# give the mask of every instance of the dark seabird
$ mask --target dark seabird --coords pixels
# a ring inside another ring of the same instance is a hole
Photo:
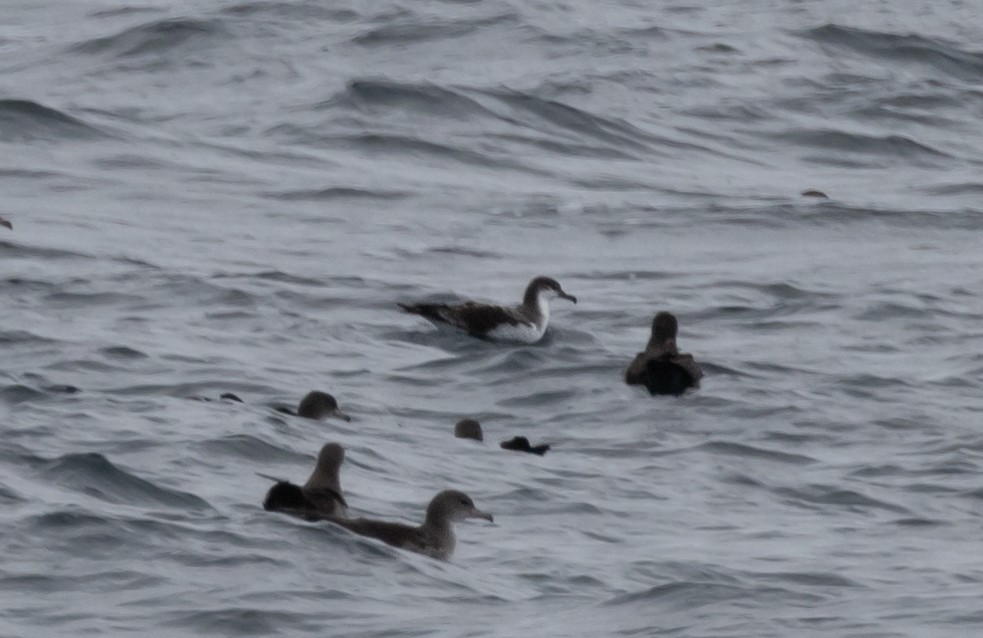
[[[828,195],[821,191],[813,189],[808,189],[801,192],[801,196],[808,197],[812,197],[822,199],[829,199]]]
[[[349,422],[352,418],[341,411],[335,398],[331,395],[327,393],[319,391],[311,391],[301,400],[296,411],[286,407],[277,407],[276,410],[282,413],[318,420],[331,416],[337,417]]]
[[[652,395],[680,395],[688,389],[698,387],[700,379],[703,375],[701,368],[690,354],[678,352],[676,341],[678,323],[676,317],[670,313],[662,311],[655,316],[652,326],[652,334],[644,352],[638,353],[625,372],[625,382],[631,385],[644,385]]]
[[[319,391],[311,391],[300,401],[297,410],[284,406],[274,407],[275,411],[294,416],[299,416],[317,420],[332,416],[351,422],[351,417],[341,411],[335,398],[330,394]],[[219,399],[229,401],[244,403],[242,399],[234,393],[227,392],[220,395]],[[203,401],[213,401],[207,397],[196,396],[192,399]]]
[[[456,423],[454,433],[457,438],[464,438],[473,439],[479,441],[483,441],[483,434],[479,422],[473,419],[464,419]]]
[[[480,518],[493,521],[492,515],[478,510],[469,496],[458,490],[447,490],[439,493],[432,499],[427,509],[425,521],[421,526],[415,527],[409,525],[366,519],[346,519],[330,517],[326,519],[355,533],[380,540],[395,547],[424,554],[431,557],[444,560],[449,559],[454,549],[456,541],[452,522],[468,518]]]
[[[425,303],[415,304],[398,304],[404,311],[421,316],[438,325],[448,325],[466,332],[475,337],[529,343],[535,343],[542,338],[549,324],[550,314],[549,300],[559,297],[576,303],[576,298],[564,292],[556,279],[540,276],[533,279],[527,286],[522,303],[514,306],[503,306],[470,301],[459,304]]]
[[[307,520],[319,520],[327,516],[347,516],[347,504],[343,496],[339,480],[340,468],[344,460],[345,453],[343,447],[336,443],[328,443],[321,448],[314,471],[302,487],[280,479],[267,493],[263,503],[264,509],[268,511],[278,511],[294,515]]]
[[[535,446],[531,446],[529,440],[523,436],[515,436],[513,439],[501,442],[499,446],[503,449],[526,452],[543,456],[550,448],[550,444],[542,444]]]
[[[12,223],[2,217],[0,217],[0,225],[12,230]]]

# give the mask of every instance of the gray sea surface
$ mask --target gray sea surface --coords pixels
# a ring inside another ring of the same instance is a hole
[[[0,636],[380,636],[979,637],[983,629],[983,5],[973,0],[553,1],[4,0],[0,16],[0,214],[14,225],[0,236]],[[463,489],[496,520],[459,523],[457,551],[447,563],[262,509],[269,474],[302,483],[328,440],[347,448],[341,482],[354,515],[419,523],[430,497],[449,486]],[[396,309],[398,301],[469,298],[517,303],[530,277],[553,275],[580,303],[554,302],[552,328],[538,345],[497,345],[441,330]],[[620,378],[660,309],[680,317],[679,345],[705,366],[702,388],[678,398],[654,398]],[[313,421],[275,413],[313,388],[332,392],[354,421]],[[554,446],[543,458],[499,449],[498,442],[519,434]],[[483,422],[485,444],[453,438],[453,425],[466,416]],[[240,395],[244,404],[212,400],[225,391]]]

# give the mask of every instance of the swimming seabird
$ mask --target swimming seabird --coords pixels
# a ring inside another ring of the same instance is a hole
[[[296,411],[286,407],[277,407],[276,410],[282,413],[318,420],[329,416],[333,416],[351,422],[351,417],[341,411],[335,398],[330,394],[319,391],[311,391],[301,400]]]
[[[698,387],[700,379],[703,375],[701,368],[690,354],[678,352],[676,341],[678,322],[675,316],[668,312],[663,311],[656,314],[652,326],[652,334],[644,352],[638,353],[625,372],[625,382],[631,385],[644,385],[652,395],[680,395],[688,389]]]
[[[318,420],[332,416],[351,422],[351,417],[341,411],[335,398],[330,394],[320,391],[312,391],[303,397],[296,410],[285,406],[278,406],[273,409],[281,413]],[[219,399],[233,402],[244,403],[242,399],[234,393],[227,392],[220,395]],[[213,401],[209,397],[195,396],[194,400]]]
[[[543,456],[550,448],[550,444],[542,444],[531,447],[529,440],[523,436],[516,436],[510,440],[501,442],[499,446],[503,449],[526,452]]]
[[[463,419],[456,424],[454,432],[455,437],[473,439],[479,441],[483,441],[483,434],[479,421],[472,419]]]
[[[555,279],[539,276],[530,281],[526,289],[522,303],[514,306],[502,306],[471,301],[459,304],[426,303],[412,304],[397,304],[406,312],[417,314],[438,325],[445,324],[464,331],[473,336],[492,339],[535,343],[542,338],[549,324],[550,314],[549,300],[558,297],[577,303],[576,297],[566,293]]]
[[[431,557],[444,560],[448,559],[453,552],[456,542],[452,522],[468,518],[480,518],[493,521],[492,515],[477,509],[469,496],[458,490],[446,490],[437,494],[431,501],[427,509],[425,521],[421,526],[415,527],[403,524],[361,518],[357,519],[347,519],[330,517],[326,519],[355,533],[380,540],[395,547],[424,554]]]
[[[9,221],[2,217],[0,217],[0,225],[12,230],[12,225]]]
[[[267,493],[263,503],[264,509],[268,511],[278,511],[294,515],[307,520],[319,520],[327,516],[347,516],[347,504],[342,493],[339,476],[341,467],[345,456],[344,448],[336,443],[328,443],[323,446],[318,456],[315,468],[309,479],[302,487],[280,479]]]

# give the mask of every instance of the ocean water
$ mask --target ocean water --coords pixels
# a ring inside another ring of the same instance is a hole
[[[14,224],[0,236],[0,635],[390,636],[975,637],[983,632],[983,401],[983,24],[977,2],[956,0],[699,2],[423,0],[416,2],[7,0],[0,18],[0,214]],[[457,552],[445,563],[261,509],[268,474],[302,482],[328,440],[346,446],[342,485],[355,514],[417,523],[433,493],[461,488],[496,520],[459,523]],[[538,273],[556,277],[580,303],[555,302],[548,337],[534,346],[491,344],[448,333],[396,310],[397,301],[460,298],[518,301],[526,282]],[[701,361],[707,376],[698,392],[656,399],[620,380],[659,309],[680,317],[680,347]],[[314,422],[273,413],[313,388],[331,391],[354,420]],[[543,458],[500,450],[497,442],[519,434],[554,446]],[[453,438],[453,424],[465,416],[482,420],[485,444]],[[245,404],[192,399],[237,392]]]

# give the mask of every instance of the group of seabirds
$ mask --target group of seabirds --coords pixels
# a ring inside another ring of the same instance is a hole
[[[427,508],[423,523],[417,526],[363,518],[351,518],[340,482],[340,470],[345,458],[343,446],[328,442],[319,452],[314,471],[303,485],[262,475],[277,482],[268,490],[263,503],[264,509],[289,514],[308,521],[327,521],[360,535],[380,540],[395,547],[446,560],[452,555],[456,541],[452,523],[469,517],[493,521],[492,515],[478,509],[469,495],[457,490],[445,490],[433,497]],[[432,303],[398,304],[404,311],[421,316],[438,325],[447,325],[481,339],[535,343],[543,337],[549,324],[551,299],[560,298],[576,303],[576,298],[566,293],[555,279],[541,276],[533,279],[527,286],[522,303],[514,306],[503,306],[470,301],[457,304]],[[676,343],[678,324],[676,317],[668,312],[659,312],[653,320],[651,336],[644,350],[636,355],[623,375],[627,384],[644,386],[652,395],[678,395],[698,386],[703,371],[691,355],[679,352]],[[295,412],[282,407],[277,410],[317,420],[329,416],[350,420],[330,394],[314,391],[305,396]],[[517,436],[501,443],[501,448],[544,455],[550,445],[531,445],[526,437]],[[483,431],[475,419],[463,419],[455,425],[454,436],[483,441]],[[241,402],[238,396],[226,394],[222,398]]]
[[[452,524],[460,519],[477,518],[493,521],[493,516],[477,508],[469,495],[457,490],[445,490],[435,495],[428,505],[423,524],[416,526],[363,518],[352,518],[340,484],[340,470],[346,453],[338,443],[328,443],[320,450],[313,473],[303,486],[264,475],[275,482],[264,498],[263,509],[289,514],[308,521],[327,521],[360,535],[377,539],[395,547],[446,560],[452,555],[456,541]],[[403,311],[423,317],[438,326],[449,326],[481,339],[532,344],[544,337],[550,321],[550,300],[558,298],[577,303],[576,297],[565,292],[555,279],[539,275],[529,282],[520,305],[505,306],[471,301],[456,304],[438,303],[398,304]],[[644,350],[638,353],[624,372],[626,384],[643,386],[653,395],[679,395],[697,386],[704,373],[691,355],[679,352],[676,343],[678,323],[674,315],[664,311],[656,314],[652,324],[651,336]],[[303,398],[296,409],[277,407],[278,412],[317,420],[334,417],[350,421],[333,396],[322,391],[312,391]],[[543,455],[551,447],[547,444],[533,445],[522,435],[499,444],[504,449]],[[483,441],[481,425],[474,419],[463,419],[455,425],[454,436]],[[236,394],[226,393],[219,397],[224,400],[243,402]],[[0,226],[13,229],[10,222],[0,216]]]
[[[441,559],[449,559],[456,544],[452,522],[468,518],[479,518],[493,521],[492,515],[478,509],[468,495],[457,490],[446,490],[437,494],[428,505],[423,524],[418,526],[361,518],[351,518],[340,484],[340,469],[345,457],[344,449],[338,443],[327,443],[320,451],[313,473],[303,486],[263,475],[276,482],[266,495],[263,505],[266,510],[287,513],[309,521],[328,521],[360,535],[377,539],[393,546]],[[397,304],[406,312],[420,316],[439,326],[449,326],[481,339],[532,344],[543,337],[550,323],[550,299],[560,298],[576,303],[576,297],[566,293],[555,279],[539,275],[529,282],[520,305],[506,306],[469,301],[457,304],[435,303]],[[704,373],[690,354],[679,352],[676,343],[679,323],[673,314],[664,311],[656,314],[653,320],[650,338],[644,350],[636,355],[624,373],[626,384],[643,386],[653,395],[679,395],[697,386]],[[279,412],[312,419],[335,417],[350,421],[350,417],[341,411],[335,398],[326,392],[312,391],[302,399],[296,410],[285,407],[275,408]],[[551,447],[547,444],[533,445],[522,435],[499,444],[504,449],[543,455]],[[481,425],[471,418],[456,423],[454,436],[483,441]],[[800,194],[807,197],[828,198],[822,191],[808,190]],[[226,393],[220,399],[243,402],[236,394]],[[11,222],[0,216],[0,226],[13,230]]]

